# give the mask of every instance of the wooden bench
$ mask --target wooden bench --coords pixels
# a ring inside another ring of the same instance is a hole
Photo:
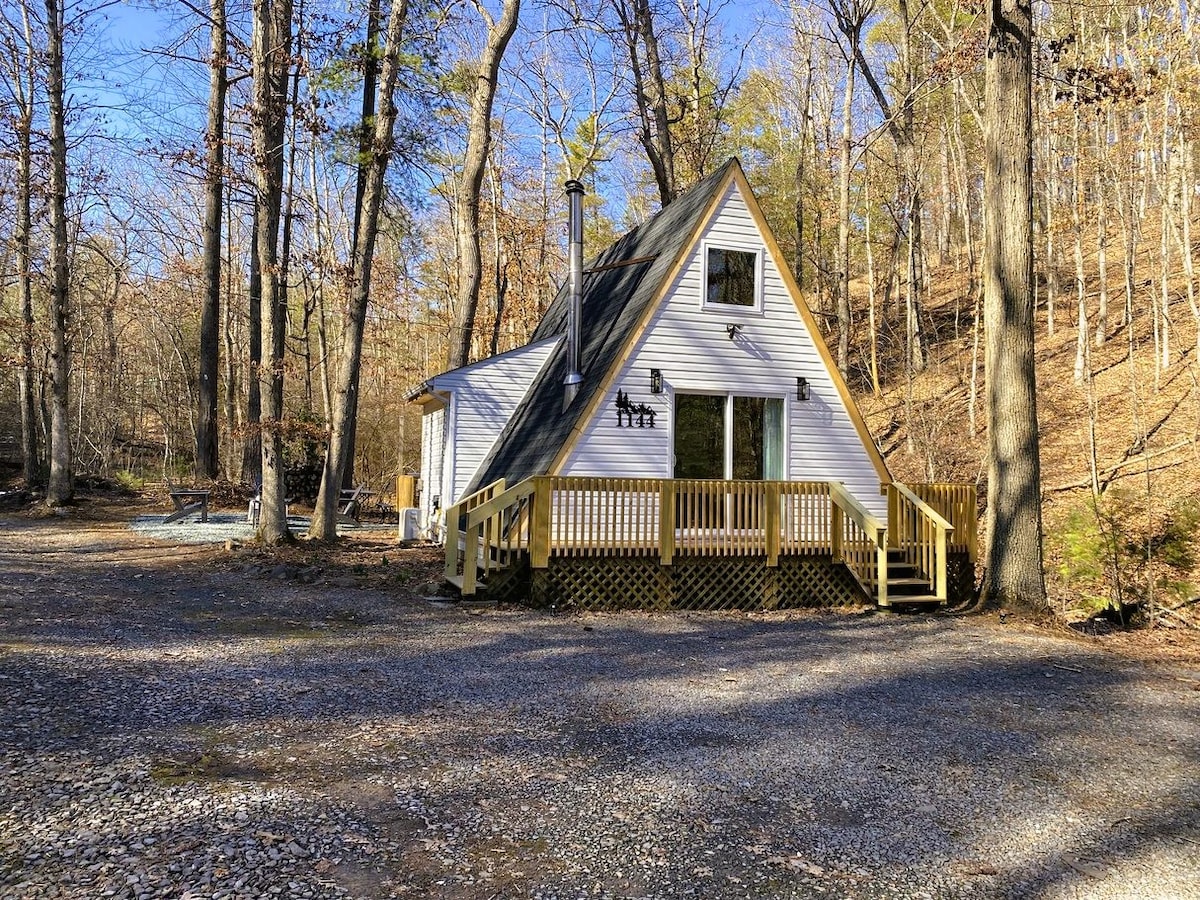
[[[164,518],[163,524],[173,523],[199,511],[200,515],[199,522],[206,523],[208,519],[208,499],[211,492],[207,490],[169,490],[169,496],[176,510]]]

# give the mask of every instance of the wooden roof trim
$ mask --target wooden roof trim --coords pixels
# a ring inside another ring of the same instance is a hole
[[[861,413],[837,367],[813,315],[788,266],[783,263],[783,255],[742,170],[739,165],[731,176],[737,183],[748,209],[756,223],[774,263],[813,342],[829,373],[835,387],[876,469],[882,484],[890,484],[893,479]]]
[[[627,336],[624,347],[607,372],[549,466],[547,474],[559,475],[563,466],[597,412],[600,405],[631,356],[634,348],[642,338],[649,323],[683,268],[686,261],[699,242],[700,237],[721,203],[736,173],[740,173],[740,162],[730,167],[730,172],[714,192],[707,208],[697,218],[692,232],[661,282],[652,300],[648,303],[636,325]]]

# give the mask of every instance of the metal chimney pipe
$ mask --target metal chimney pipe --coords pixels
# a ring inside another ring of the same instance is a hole
[[[577,180],[573,179],[566,182],[564,186],[568,201],[568,245],[569,301],[567,317],[567,361],[568,371],[564,381],[565,394],[564,409],[576,396],[583,377],[580,371],[583,263],[583,222],[582,201],[585,187]]]

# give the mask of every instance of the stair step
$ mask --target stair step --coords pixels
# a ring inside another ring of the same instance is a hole
[[[911,587],[918,586],[927,589],[931,586],[928,580],[913,576],[905,577],[892,577],[888,576],[887,583],[889,589],[893,587]]]
[[[943,602],[936,595],[930,594],[920,594],[892,596],[889,594],[888,600],[890,606],[917,604],[928,604],[939,605]]]
[[[464,576],[460,574],[450,576],[444,576],[444,581],[453,586],[461,592],[464,585]],[[482,576],[476,579],[476,592],[485,591],[487,586],[486,581]]]

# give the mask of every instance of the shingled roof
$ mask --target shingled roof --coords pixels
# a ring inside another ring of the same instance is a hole
[[[574,399],[565,409],[563,380],[567,373],[566,341],[559,343],[467,488],[468,494],[502,477],[511,485],[528,477],[547,472],[634,332],[649,304],[653,302],[701,226],[703,218],[739,163],[733,159],[696,184],[648,221],[627,233],[586,264],[582,293],[581,360],[582,382]],[[569,296],[564,284],[536,330],[530,343],[565,334]]]

